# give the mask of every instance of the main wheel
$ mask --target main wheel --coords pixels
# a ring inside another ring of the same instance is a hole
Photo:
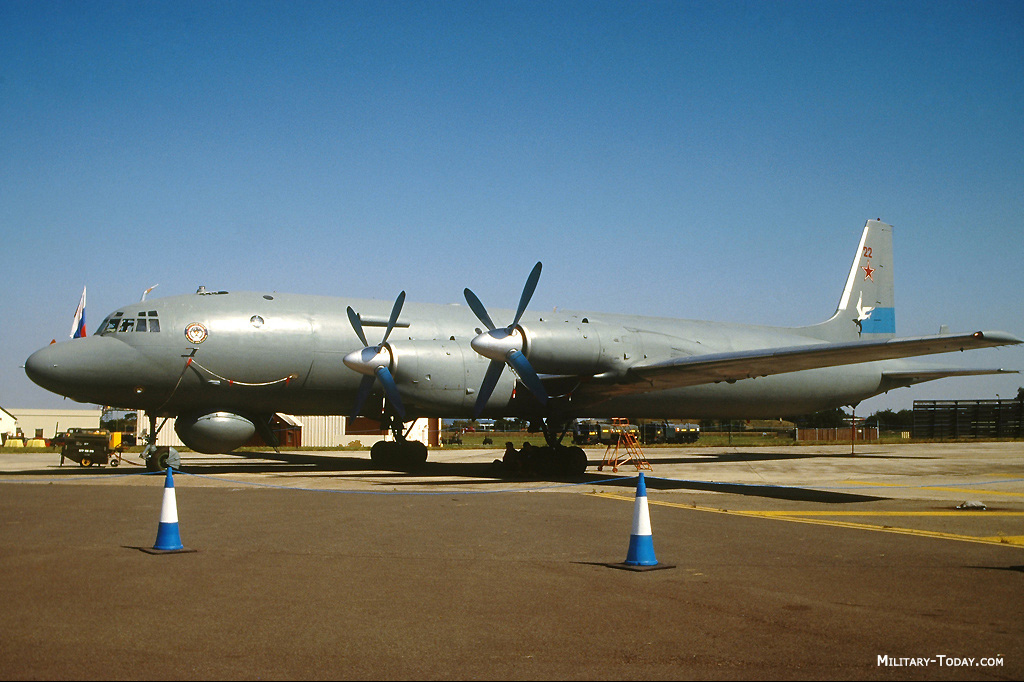
[[[425,444],[419,441],[407,441],[402,449],[402,459],[405,469],[410,470],[418,469],[426,463],[428,456],[428,450]]]
[[[389,441],[378,441],[371,446],[370,455],[371,461],[375,464],[383,468],[387,468],[389,456],[391,450]]]
[[[569,475],[578,476],[586,472],[589,462],[585,451],[579,447],[571,447],[567,456],[568,463],[568,469]]]
[[[380,441],[371,446],[371,461],[382,468],[386,469],[411,470],[420,467],[426,462],[428,453],[426,445],[418,441],[406,441],[402,442],[390,441]]]

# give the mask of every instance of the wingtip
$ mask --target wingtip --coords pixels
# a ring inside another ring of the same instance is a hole
[[[1006,332],[1000,331],[979,331],[974,332],[973,337],[980,340],[984,340],[997,345],[1016,345],[1024,343],[1024,340]]]

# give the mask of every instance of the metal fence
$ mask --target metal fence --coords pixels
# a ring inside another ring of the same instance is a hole
[[[1024,438],[1024,401],[1014,400],[978,400],[914,401],[914,415],[913,434],[915,438],[948,439],[971,438]]]

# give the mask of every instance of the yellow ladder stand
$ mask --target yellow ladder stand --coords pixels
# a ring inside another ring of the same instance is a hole
[[[617,434],[615,445],[609,444],[603,459],[598,468],[599,472],[606,466],[610,466],[613,472],[617,472],[620,465],[628,462],[636,466],[637,470],[654,470],[643,453],[639,443],[631,431],[624,428],[628,420],[621,418],[612,418],[612,428]]]

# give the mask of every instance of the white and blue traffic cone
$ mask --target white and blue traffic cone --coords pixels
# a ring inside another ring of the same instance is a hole
[[[632,528],[625,564],[631,566],[654,566],[658,564],[654,550],[644,473],[640,471],[638,476]]]
[[[611,564],[609,566],[637,571],[675,567],[658,564],[654,550],[645,480],[643,472],[639,472],[634,507],[634,513],[631,532],[626,560],[620,564]]]
[[[152,549],[153,553],[178,552],[191,551],[185,549],[181,541],[177,514],[175,490],[172,473],[173,469],[169,466],[166,474],[161,513],[156,541]]]

